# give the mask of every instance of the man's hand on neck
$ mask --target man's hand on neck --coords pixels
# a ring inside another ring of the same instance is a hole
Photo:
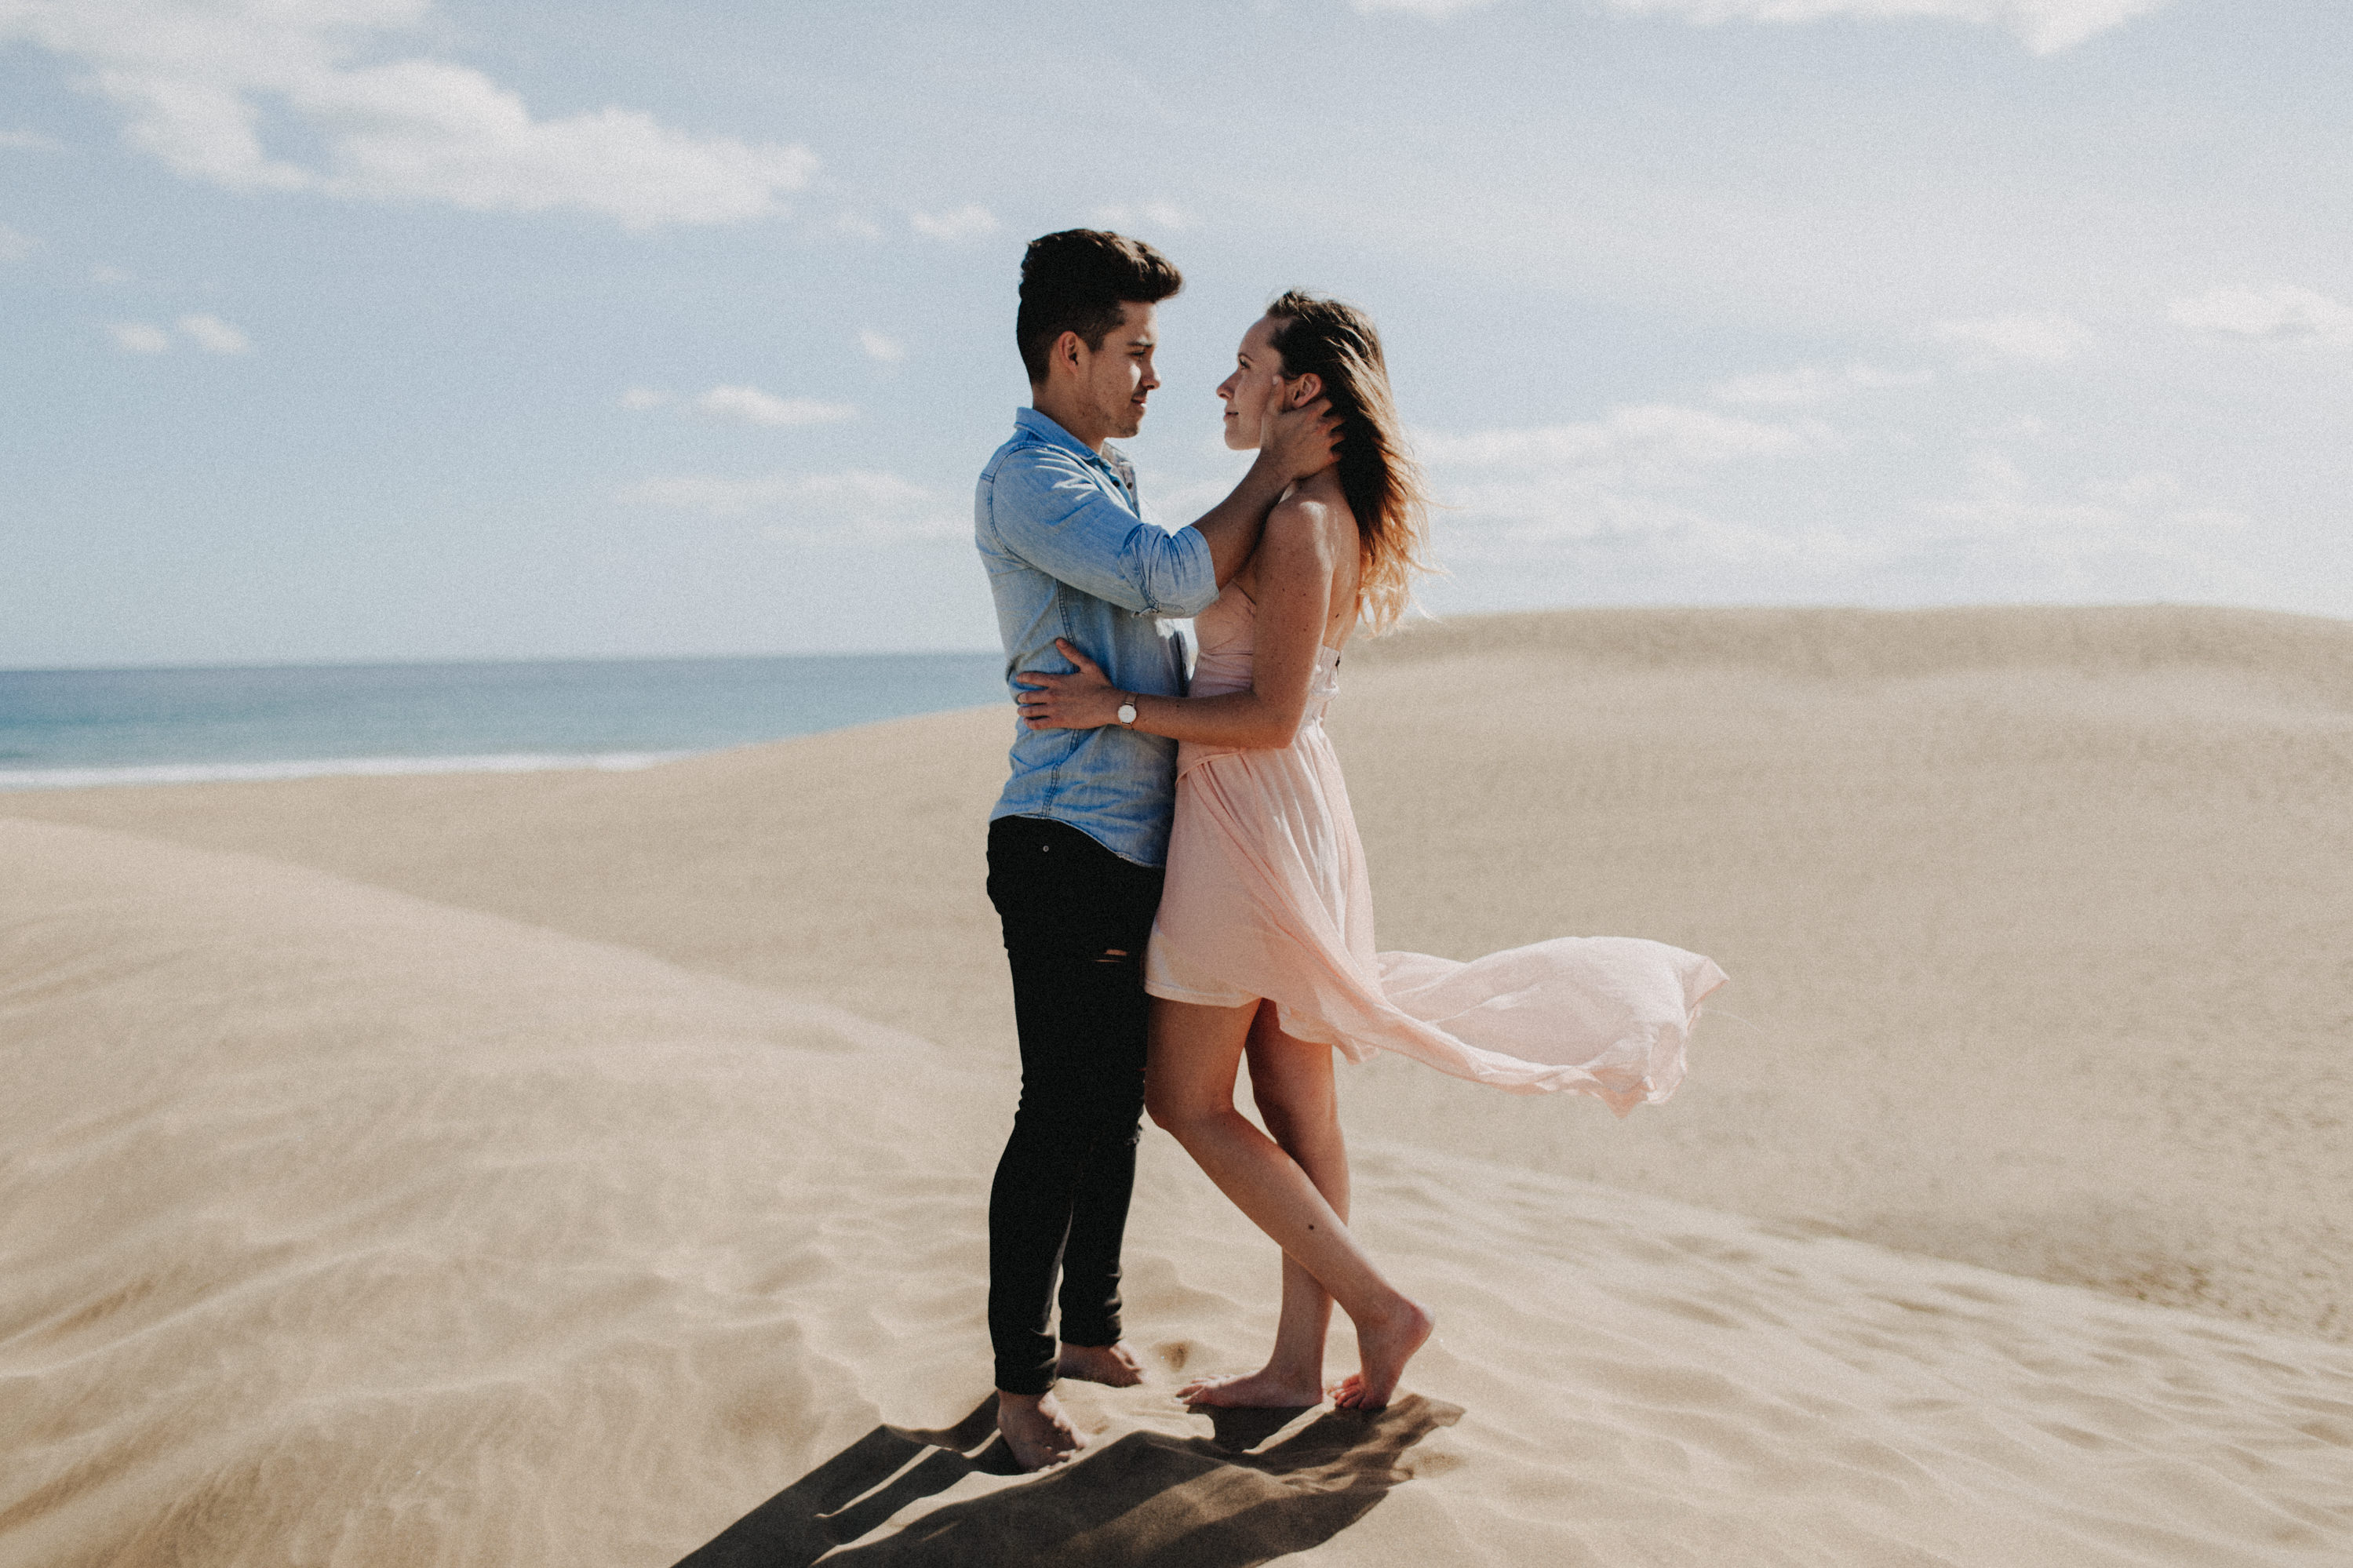
[[[1264,524],[1278,500],[1296,481],[1330,465],[1336,448],[1338,421],[1326,400],[1319,397],[1308,405],[1279,415],[1271,440],[1261,447],[1250,468],[1229,495],[1192,524],[1209,544],[1217,584],[1222,588],[1246,564],[1256,547]]]

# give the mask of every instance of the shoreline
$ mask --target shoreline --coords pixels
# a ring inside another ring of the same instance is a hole
[[[700,753],[687,751],[569,754],[522,753],[440,756],[390,756],[129,765],[111,768],[0,769],[0,792],[116,787],[126,785],[281,782],[326,777],[385,777],[476,773],[501,773],[577,770],[603,772],[640,770]]]

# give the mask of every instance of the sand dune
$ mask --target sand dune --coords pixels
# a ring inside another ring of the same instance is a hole
[[[953,714],[698,759],[645,773],[348,780],[0,796],[0,1563],[621,1563],[851,1561],[1239,1563],[1294,1551],[1325,1563],[2209,1564],[2341,1562],[2353,1547],[2353,1160],[2345,1143],[2353,965],[2353,627],[2290,617],[2160,610],[1592,614],[1479,619],[1351,650],[1335,727],[1373,858],[1385,943],[1460,955],[1539,935],[1626,931],[1708,951],[1733,973],[1677,1100],[1617,1125],[1597,1107],[1494,1096],[1398,1066],[1349,1076],[1362,1230],[1442,1321],[1388,1418],[1214,1424],[1168,1397],[1180,1371],[1240,1365],[1271,1333],[1273,1258],[1161,1135],[1150,1133],[1130,1257],[1132,1321],[1155,1383],[1072,1394],[1092,1456],[1045,1482],[1001,1475],[983,1441],[983,1180],[1010,1104],[1009,1012],[979,878],[979,823],[1001,768],[1002,715]]]
[[[1501,1105],[1398,1064],[1350,1074],[1351,1122],[1363,1130],[2115,1293],[2353,1341],[2353,624],[2247,611],[1981,609],[1925,612],[1603,611],[1467,618],[1351,647],[1333,723],[1372,859],[1383,944],[1461,957],[1554,934],[1644,934],[1712,954],[1729,971],[1694,1084],[1668,1113],[1603,1128],[1550,1104]],[[989,710],[921,719],[701,758],[643,773],[451,777],[21,794],[0,810],[267,856],[652,952],[692,968],[815,996],[991,1061],[1010,1054],[1010,999],[981,881],[981,820],[1001,778],[1007,720]]]
[[[1366,1231],[1440,1310],[1447,1329],[1383,1424],[1330,1415],[1218,1432],[1169,1397],[1177,1371],[1243,1357],[1271,1331],[1267,1248],[1156,1139],[1132,1255],[1134,1310],[1157,1385],[1073,1395],[1095,1458],[1039,1487],[974,1464],[968,1414],[985,1394],[980,1185],[1003,1084],[918,1041],[651,958],[274,864],[69,828],[0,824],[8,961],[7,1384],[12,1444],[0,1559],[11,1563],[653,1563],[681,1555],[776,1492],[763,1561],[850,1560],[1242,1563],[1296,1547],[1329,1562],[2324,1562],[2352,1526],[2353,1352],[1845,1242],[1772,1235],[1738,1217],[1390,1143],[1360,1156]]]
[[[874,1082],[922,1073],[953,1096],[963,1075],[927,1047],[834,1014],[608,948],[256,859],[202,855],[114,836],[0,824],[7,963],[5,1146],[7,1487],[0,1559],[23,1563],[667,1561],[741,1496],[870,1413],[859,1401],[892,1390],[893,1345],[964,1314],[955,1292],[862,1291],[860,1258],[896,1255],[940,1280],[980,1265],[963,1227],[934,1232],[921,1213],[955,1190],[902,1153]],[[649,1413],[690,1410],[696,1437],[681,1444]]]

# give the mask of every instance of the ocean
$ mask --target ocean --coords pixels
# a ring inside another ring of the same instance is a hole
[[[1001,658],[995,654],[905,654],[0,672],[0,789],[288,778],[326,774],[642,767],[686,754],[903,716],[1006,700]]]

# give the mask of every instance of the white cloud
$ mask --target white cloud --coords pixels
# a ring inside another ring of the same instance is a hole
[[[1438,498],[1453,505],[1434,517],[1437,551],[1491,606],[1563,597],[1587,602],[1950,598],[2070,600],[2262,598],[2276,592],[2243,562],[2247,516],[2200,496],[2174,475],[2145,469],[2063,476],[2058,483],[2023,469],[2003,442],[1961,449],[1961,478],[1923,483],[1916,468],[1945,458],[1918,447],[1917,432],[1836,430],[1810,418],[1753,419],[1654,405],[1575,425],[1422,440]],[[1891,491],[1847,458],[1897,449],[1912,454],[1905,484]],[[1516,584],[1498,601],[1496,583]]]
[[[712,387],[691,400],[691,406],[705,415],[723,420],[768,427],[785,427],[839,422],[857,417],[856,405],[808,398],[782,398],[748,384],[724,384]],[[670,390],[639,385],[627,388],[617,399],[618,407],[640,412],[668,405],[679,401]]]
[[[193,313],[181,316],[176,322],[181,331],[205,350],[217,354],[237,354],[249,352],[251,343],[240,330],[211,314]]]
[[[1183,230],[1194,226],[1195,220],[1174,203],[1155,199],[1137,205],[1112,205],[1096,207],[1090,216],[1096,226],[1115,230],[1144,226],[1170,230]]]
[[[37,247],[38,241],[4,225],[0,225],[0,262],[18,260],[30,254]]]
[[[1546,426],[1490,430],[1458,436],[1417,433],[1413,448],[1431,470],[1436,488],[1465,523],[1502,527],[1507,538],[1523,542],[1630,534],[1713,531],[1725,549],[1746,550],[1750,530],[1726,530],[1672,496],[1701,485],[1713,471],[1727,465],[1836,447],[1837,434],[1817,420],[1775,423],[1667,404],[1620,407],[1599,420]]]
[[[1458,14],[1485,8],[1493,4],[1494,0],[1353,0],[1354,8],[1361,14],[1376,14],[1389,13],[1412,15],[1433,20],[1442,20]]]
[[[100,264],[93,267],[90,273],[91,281],[102,285],[118,285],[134,281],[134,274],[126,268],[110,264]]]
[[[1200,517],[1227,498],[1235,487],[1231,471],[1207,477],[1180,478],[1146,464],[1139,464],[1139,490],[1142,512],[1145,520],[1168,527],[1183,526]],[[1213,437],[1204,442],[1199,455],[1218,463],[1220,468],[1229,468],[1232,457],[1220,439]]]
[[[1430,467],[1562,470],[1611,475],[1664,477],[1744,458],[1771,455],[1829,440],[1830,431],[1817,423],[1777,424],[1670,405],[1646,405],[1617,408],[1602,420],[1547,426],[1499,429],[1461,436],[1418,434],[1413,447]]]
[[[2092,343],[2092,333],[2074,319],[2056,313],[2031,313],[1983,319],[1949,321],[1935,324],[1929,334],[1936,341],[1998,356],[2046,363],[2061,363]]]
[[[723,385],[712,387],[693,401],[696,408],[714,416],[763,426],[781,427],[838,422],[854,418],[858,411],[853,405],[804,398],[780,398],[750,385]]]
[[[1610,9],[1625,15],[1679,16],[1704,26],[1733,21],[1801,24],[1837,18],[1876,20],[1938,18],[2006,28],[2021,38],[2034,54],[2055,53],[2158,8],[2165,0],[1605,0]]]
[[[37,151],[63,151],[63,143],[37,132],[18,131],[0,131],[0,150]]]
[[[861,331],[858,335],[858,341],[862,351],[868,357],[882,363],[900,363],[906,359],[908,352],[903,342],[884,334],[871,331]]]
[[[926,488],[883,472],[851,470],[824,475],[774,475],[744,479],[686,476],[653,479],[624,490],[617,498],[625,503],[702,512],[718,517],[777,514],[765,531],[769,536],[807,542],[887,542],[956,538],[968,534],[972,523],[956,505]]]
[[[1967,463],[1968,480],[1964,498],[1923,503],[1923,513],[1996,531],[2054,536],[2094,533],[2128,537],[2147,524],[2159,523],[2228,530],[2244,527],[2247,520],[2236,513],[2193,504],[2178,478],[2164,472],[2146,471],[2117,479],[2083,483],[2072,497],[2053,497],[2043,493],[2025,470],[2007,451],[1988,447],[1970,454]]]
[[[1804,365],[1788,371],[1745,374],[1715,384],[1708,393],[1716,401],[1737,404],[1794,406],[1820,404],[1856,391],[1924,385],[1935,381],[1934,372],[1924,370],[1906,372],[1887,371],[1856,362],[1836,370]]]
[[[636,228],[738,221],[778,210],[776,195],[805,186],[817,161],[805,148],[691,135],[617,106],[556,120],[534,120],[519,96],[472,68],[421,58],[358,64],[360,55],[432,20],[427,0],[0,0],[0,40],[21,37],[91,68],[83,82],[126,111],[125,139],[186,175],[238,190],[311,190],[357,200],[442,202],[478,211],[584,210]],[[297,119],[321,149],[316,165],[271,153],[259,129],[265,112],[281,110]]]
[[[2097,598],[2113,597],[2117,582],[2146,580],[2151,565],[2163,567],[2175,590],[2246,592],[2261,583],[2260,576],[2231,559],[2228,537],[2253,526],[2242,513],[2197,503],[2171,474],[2151,471],[2080,485],[2071,493],[2049,494],[2008,453],[1987,447],[1969,456],[1966,493],[1958,499],[1923,503],[1915,510],[1931,526],[1909,544],[1915,557],[2004,563],[2009,570],[2031,572],[2049,589]]]
[[[163,328],[145,322],[118,322],[107,324],[106,331],[118,348],[125,352],[146,354],[158,354],[167,352],[172,344],[169,335]]]
[[[996,217],[985,207],[972,203],[952,212],[937,215],[916,212],[910,214],[910,223],[916,232],[929,238],[951,242],[981,237],[996,232],[999,226]]]
[[[2275,341],[2315,341],[2335,347],[2353,346],[2353,309],[2315,290],[2283,285],[2266,290],[2219,288],[2200,296],[2177,298],[2168,304],[2168,316],[2178,324],[2199,331]]]

